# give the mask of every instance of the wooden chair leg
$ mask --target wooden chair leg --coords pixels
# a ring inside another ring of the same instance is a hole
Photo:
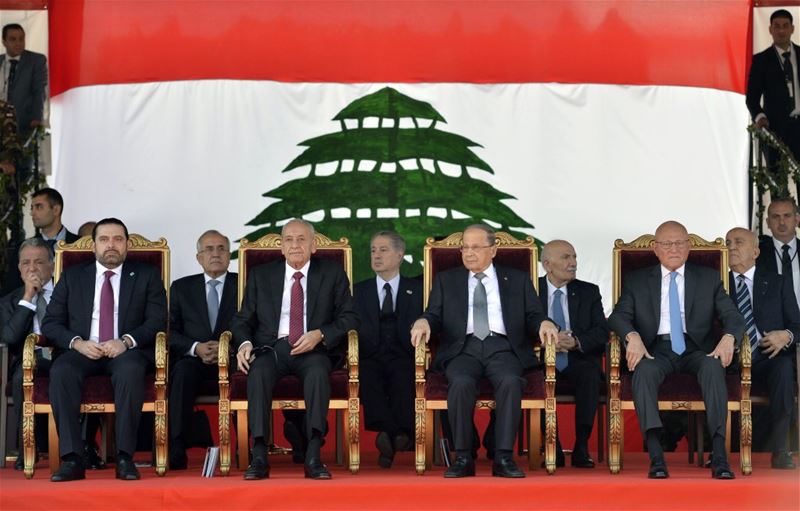
[[[740,458],[741,470],[743,475],[748,475],[752,474],[752,461],[751,457],[752,439],[752,425],[751,404],[751,400],[742,400],[740,416]]]
[[[51,411],[48,415],[48,448],[49,466],[51,473],[55,473],[60,468],[59,443],[59,439],[57,434],[57,430],[53,412]],[[34,450],[34,457],[35,455],[35,448]]]
[[[423,475],[426,468],[426,447],[425,443],[427,431],[427,414],[425,410],[425,403],[423,399],[416,398],[415,403],[415,470],[418,475]]]
[[[218,421],[220,448],[219,452],[220,460],[220,471],[222,476],[226,476],[229,474],[231,465],[231,457],[230,426],[231,416],[229,406],[229,402],[220,400],[218,404],[219,410],[219,416]]]
[[[351,474],[357,474],[360,468],[360,400],[357,398],[351,398],[349,401],[349,409],[345,416],[347,432],[348,466]]]
[[[243,471],[246,470],[249,463],[249,428],[247,416],[247,410],[237,410],[237,438],[238,460],[238,468]]]
[[[542,459],[542,441],[541,418],[541,409],[527,410],[528,418],[528,427],[530,440],[528,454],[529,470],[537,470],[541,467]]]
[[[434,447],[434,410],[425,410],[425,424],[430,427],[425,427],[424,432],[424,459],[425,469],[430,469],[432,466]]]
[[[620,404],[618,400],[613,400],[609,402],[608,417],[608,438],[607,442],[608,448],[608,463],[610,474],[617,474],[621,471],[622,461],[621,454],[624,435],[624,424]]]

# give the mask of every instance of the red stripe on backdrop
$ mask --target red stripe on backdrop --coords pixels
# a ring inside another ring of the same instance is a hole
[[[332,1],[144,0],[50,0],[51,91],[54,96],[73,87],[100,84],[225,78],[303,82],[448,82],[497,83],[541,82],[687,85],[743,92],[745,88],[751,0],[689,0],[662,2],[647,0],[478,1]]]

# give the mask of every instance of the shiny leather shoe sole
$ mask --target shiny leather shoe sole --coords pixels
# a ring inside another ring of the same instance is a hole
[[[711,472],[713,479],[721,479],[726,480],[735,479],[735,475],[729,467],[712,467]]]
[[[525,478],[525,473],[518,469],[514,470],[509,468],[495,465],[493,465],[492,470],[492,477],[517,478]]]
[[[466,466],[462,465],[454,465],[447,469],[444,474],[444,478],[456,478],[471,477],[475,476],[475,468],[474,464]]]
[[[62,462],[61,467],[51,477],[51,482],[65,482],[85,479],[85,470],[75,462]]]
[[[325,465],[318,461],[313,460],[311,464],[304,464],[304,472],[305,478],[317,480],[327,480],[332,479],[331,473],[330,473]]]
[[[655,466],[651,466],[648,473],[648,478],[653,479],[665,479],[669,478],[669,474],[667,470],[666,466],[660,465]]]
[[[141,476],[133,461],[131,460],[117,460],[116,467],[116,478],[122,480],[139,480]]]
[[[243,476],[244,480],[259,480],[269,478],[270,466],[265,462],[259,459],[254,459],[250,465],[245,472]]]

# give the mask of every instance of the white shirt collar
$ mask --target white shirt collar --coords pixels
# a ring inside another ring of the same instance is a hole
[[[564,295],[568,294],[567,293],[567,287],[569,283],[565,283],[560,287],[557,288],[550,280],[546,275],[545,281],[546,279],[548,291],[548,298],[552,297],[552,296],[556,290],[561,290]]]
[[[784,242],[777,239],[778,238],[773,237],[773,242],[775,247],[779,254],[782,254],[782,248],[784,244],[789,245],[790,249],[790,253],[794,253],[796,249],[797,240],[796,236],[791,238],[788,243],[784,243]]]
[[[293,278],[293,275],[298,271],[302,272],[304,278],[307,278],[310,265],[310,259],[300,270],[296,270],[287,263],[285,263],[285,279],[290,282]]]
[[[670,275],[671,271],[662,265],[660,265],[662,277],[662,279]],[[678,273],[679,276],[684,277],[685,267],[685,262],[684,264],[675,270],[674,271]]]
[[[378,275],[376,275],[376,282],[379,290],[383,290],[385,282],[391,285],[393,291],[396,291],[399,287],[400,275],[399,273],[388,281],[386,281]]]
[[[493,265],[493,263],[490,263],[490,264],[483,272],[485,276],[491,279],[496,279],[496,271]],[[474,272],[470,271],[469,274],[470,274],[470,278],[475,278],[473,277],[477,274]]]
[[[96,262],[96,275],[100,276],[104,274],[109,269],[97,261]],[[110,270],[116,274],[117,276],[121,275],[122,267],[124,263],[117,267]]]
[[[66,236],[66,230],[65,226],[62,225],[62,227],[56,235],[55,237],[51,238],[44,234],[44,232],[40,233],[42,239],[46,241],[53,240],[65,240]]]
[[[226,277],[228,272],[226,270],[226,272],[219,276],[215,278],[210,277],[207,273],[204,273],[204,279],[206,286],[210,280],[215,280],[219,282],[223,286],[224,286],[225,280]]]
[[[753,266],[743,273],[741,273],[733,272],[734,278],[737,279],[740,275],[744,275],[746,279],[752,282],[753,280],[755,269],[755,265],[753,265]]]

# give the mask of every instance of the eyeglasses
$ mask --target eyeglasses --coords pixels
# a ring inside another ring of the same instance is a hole
[[[683,240],[673,241],[655,241],[655,243],[659,245],[662,249],[668,250],[672,248],[682,249],[687,247],[689,243],[688,239]]]
[[[477,252],[481,250],[490,248],[494,246],[495,245],[488,245],[484,246],[460,246],[460,250],[462,253],[473,252]]]

